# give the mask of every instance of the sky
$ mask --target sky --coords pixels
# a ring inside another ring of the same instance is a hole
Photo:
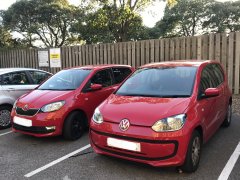
[[[162,1],[163,2],[155,2],[150,6],[146,8],[144,12],[141,13],[141,15],[143,19],[143,24],[149,27],[153,27],[157,21],[158,21],[162,18],[164,13],[164,9],[166,5],[166,3]],[[5,10],[15,2],[17,1],[15,0],[0,0],[0,10]],[[77,5],[79,4],[80,0],[68,0],[70,4]],[[228,0],[216,0],[222,2],[226,1]]]

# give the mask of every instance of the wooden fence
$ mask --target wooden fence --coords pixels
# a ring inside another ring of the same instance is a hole
[[[98,44],[78,46],[61,47],[61,58],[62,68],[86,65],[91,64],[128,64],[137,67],[146,63],[155,62],[176,60],[189,59],[214,59],[220,61],[226,70],[228,77],[229,84],[234,93],[235,94],[239,94],[239,86],[240,82],[239,78],[240,60],[240,32],[234,32],[229,34],[223,33],[189,37],[172,38],[149,40],[134,42],[126,42],[110,44]],[[38,62],[38,49],[16,49],[10,50],[0,51],[0,67],[29,67],[43,69],[54,73],[60,70],[60,68],[40,68]]]

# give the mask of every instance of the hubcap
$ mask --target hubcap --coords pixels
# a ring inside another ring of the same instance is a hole
[[[200,145],[201,147],[200,142],[200,138],[198,137],[196,137],[193,142],[192,151],[192,161],[194,166],[196,166],[199,160],[200,154]]]
[[[75,136],[79,136],[80,135],[82,130],[82,126],[81,121],[80,121],[76,119],[73,121],[72,128],[72,132],[74,135]]]
[[[8,110],[1,110],[0,113],[0,126],[5,127],[9,125],[10,123],[10,111]]]

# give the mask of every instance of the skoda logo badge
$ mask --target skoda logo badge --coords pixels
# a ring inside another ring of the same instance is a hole
[[[121,120],[121,121],[119,125],[120,130],[124,131],[128,130],[129,126],[130,128],[130,123],[128,119],[125,119]]]
[[[30,109],[29,108],[27,104],[22,108],[25,112],[26,111]]]

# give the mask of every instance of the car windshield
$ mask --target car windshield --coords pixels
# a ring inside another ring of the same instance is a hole
[[[187,97],[191,96],[196,74],[197,67],[189,67],[182,66],[178,67],[167,67],[149,68],[145,68],[137,70],[119,89],[119,90],[115,93],[119,95],[130,96],[156,97],[170,97],[176,98],[179,97]]]
[[[67,70],[63,70],[57,73],[41,85],[38,89],[41,90],[61,90],[59,91],[73,90],[77,89],[88,75],[90,74],[91,70],[75,69],[71,69]]]

